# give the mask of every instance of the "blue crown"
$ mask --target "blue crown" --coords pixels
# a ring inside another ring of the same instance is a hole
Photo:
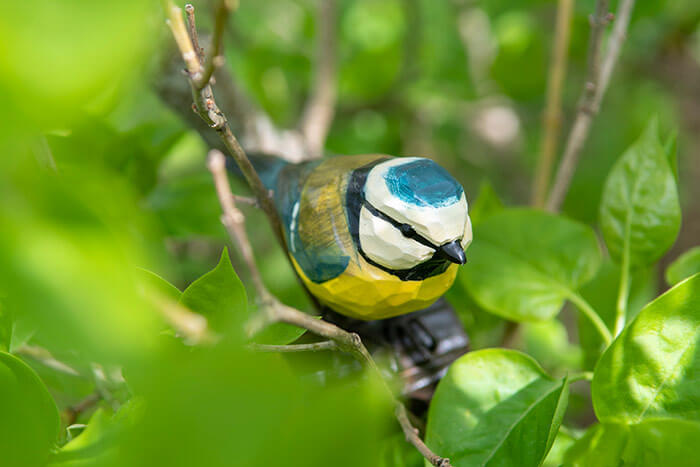
[[[430,159],[419,159],[401,165],[390,167],[384,176],[385,181],[390,193],[406,203],[421,207],[444,207],[458,202],[463,194],[463,188],[448,172]]]

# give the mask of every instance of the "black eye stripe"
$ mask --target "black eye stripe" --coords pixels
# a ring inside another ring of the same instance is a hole
[[[373,206],[368,201],[364,200],[364,205],[371,214],[391,224],[399,230],[404,236],[424,245],[437,251],[440,248],[419,234],[408,224],[399,222],[386,214],[380,211]]]

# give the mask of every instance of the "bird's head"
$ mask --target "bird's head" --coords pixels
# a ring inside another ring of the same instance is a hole
[[[446,261],[463,265],[466,261],[464,251],[472,240],[472,232],[465,195],[462,187],[447,171],[431,160],[413,157],[393,159],[381,163],[372,168],[368,174],[364,188],[364,199],[359,218],[359,236],[361,248],[366,256],[374,262],[390,270],[409,270],[431,260]]]

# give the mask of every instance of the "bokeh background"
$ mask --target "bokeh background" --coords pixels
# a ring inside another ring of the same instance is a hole
[[[131,397],[120,376],[110,377],[109,369],[118,364],[132,371],[134,384],[158,369],[159,381],[147,378],[140,391],[146,397],[164,394],[152,420],[171,419],[135,430],[144,437],[168,426],[191,427],[181,432],[167,431],[157,442],[171,444],[197,429],[206,433],[173,450],[173,463],[189,448],[203,451],[246,406],[242,398],[253,397],[255,407],[267,407],[257,433],[280,437],[303,453],[317,446],[304,433],[326,422],[320,414],[337,409],[347,388],[319,400],[305,389],[279,390],[290,381],[269,371],[280,363],[267,361],[256,366],[221,349],[185,357],[155,338],[162,324],[134,288],[135,266],[156,272],[182,289],[215,266],[228,237],[219,221],[220,210],[205,163],[207,143],[191,125],[190,103],[170,91],[185,81],[173,66],[173,45],[158,2],[66,0],[11,2],[3,6],[0,25],[4,38],[0,53],[0,310],[11,325],[15,347],[47,382],[60,410],[79,401],[101,384],[108,384],[106,410],[113,411]],[[337,13],[338,103],[326,147],[327,154],[383,153],[434,157],[462,182],[470,202],[482,195],[507,205],[528,205],[542,133],[542,118],[556,7],[555,1],[339,0]],[[683,220],[679,239],[657,269],[641,272],[634,282],[632,300],[639,306],[666,288],[661,272],[667,264],[700,240],[700,39],[700,3],[695,0],[637,1],[626,43],[562,210],[566,215],[596,227],[601,187],[614,161],[638,137],[649,118],[657,114],[663,134],[678,131],[679,173]],[[225,38],[227,83],[218,82],[222,92],[245,97],[219,102],[235,128],[245,128],[254,111],[266,114],[278,128],[296,128],[312,85],[318,24],[316,0],[241,0]],[[509,344],[528,351],[550,371],[591,365],[576,346],[576,316],[565,312],[561,321],[524,326]],[[306,310],[310,308],[261,214],[246,208],[249,230],[266,283],[284,302]],[[576,0],[564,95],[560,151],[583,85],[592,0]],[[449,296],[471,335],[474,348],[502,345],[508,324],[476,308],[459,280]],[[369,396],[347,426],[332,425],[324,444],[340,450],[356,433],[358,445],[370,446],[376,440],[360,429],[371,419],[391,420],[381,401]],[[607,264],[585,293],[601,310],[615,297],[614,268]],[[55,372],[27,349],[41,345],[91,378]],[[567,423],[581,428],[591,419],[586,389],[574,390]],[[368,451],[415,465],[415,453],[403,451],[399,435],[389,444]],[[202,31],[210,30],[210,2],[194,1]],[[193,394],[193,409],[173,416],[169,408],[183,404],[183,394]],[[236,386],[242,376],[259,384],[228,393],[218,385]],[[269,405],[281,399],[317,402],[290,408]],[[142,439],[132,435],[133,445],[157,457]],[[252,436],[230,447],[229,454],[259,439]],[[201,382],[197,385],[181,365],[184,358]],[[219,408],[230,399],[240,401],[220,414]],[[225,465],[225,457],[208,459],[209,465]],[[292,435],[271,425],[296,426]],[[247,278],[234,253],[234,268]],[[245,187],[234,180],[236,191],[245,195]],[[248,309],[256,306],[249,289]],[[227,368],[214,365],[223,360],[232,362]]]

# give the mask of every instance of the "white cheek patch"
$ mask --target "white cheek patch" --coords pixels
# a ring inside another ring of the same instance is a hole
[[[469,245],[472,241],[473,238],[471,221],[469,216],[467,214],[466,222],[464,228],[464,234],[461,243],[463,250],[466,250]]]
[[[366,208],[362,206],[359,222],[359,233],[361,248],[370,259],[385,267],[396,270],[411,268],[431,258],[435,252],[435,250],[403,236],[400,231],[388,222],[372,215]]]

